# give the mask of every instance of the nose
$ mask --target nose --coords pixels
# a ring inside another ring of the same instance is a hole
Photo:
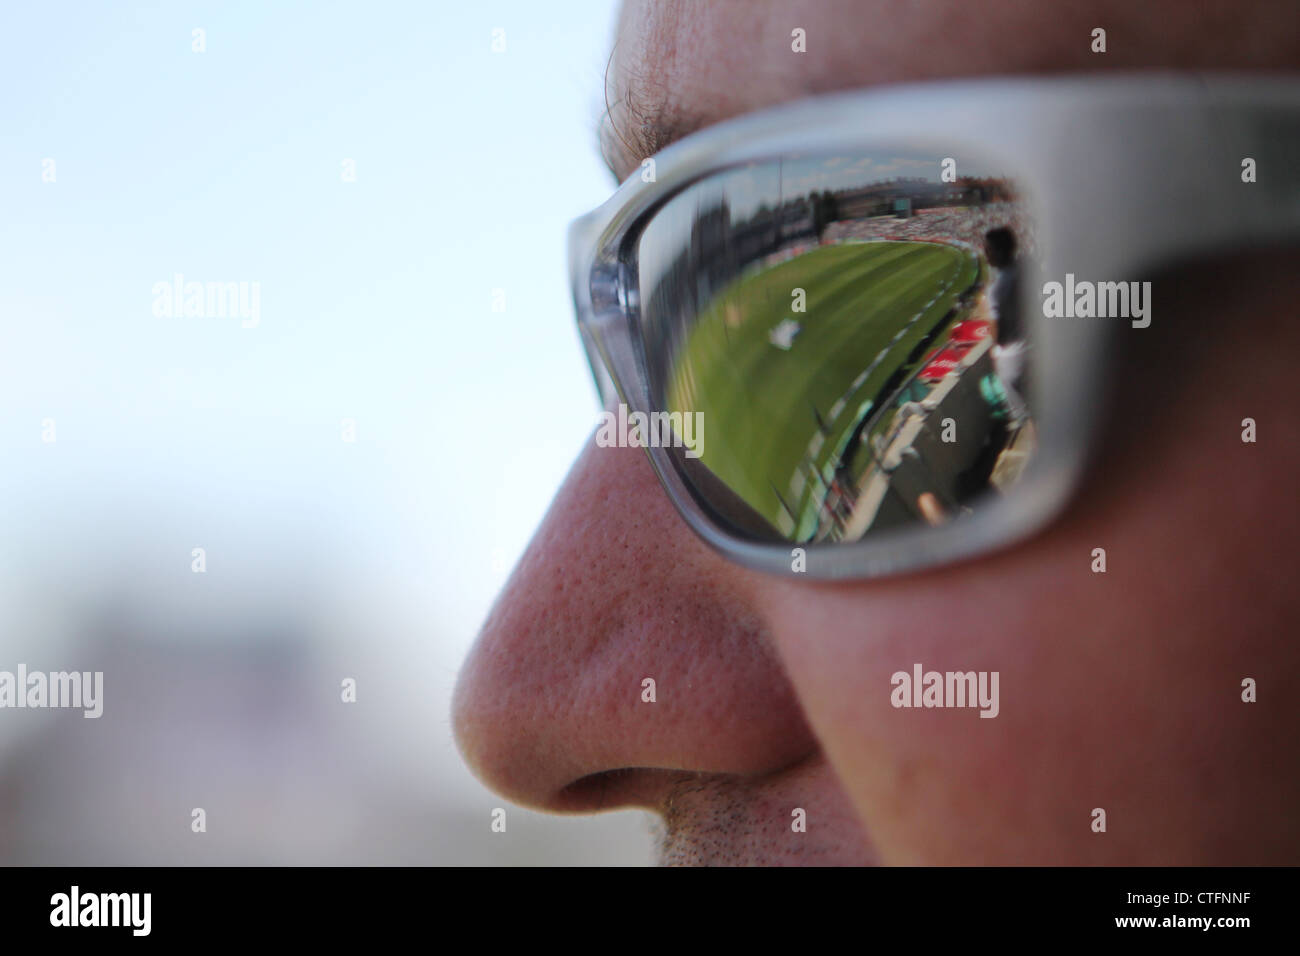
[[[753,598],[764,579],[726,563],[698,540],[672,508],[641,449],[598,447],[591,442],[575,465],[486,622],[457,682],[452,715],[457,741],[467,762],[488,785],[516,803],[557,811],[587,811],[625,806],[654,806],[681,772],[759,776],[792,766],[815,752],[816,745],[772,645],[768,627]]]

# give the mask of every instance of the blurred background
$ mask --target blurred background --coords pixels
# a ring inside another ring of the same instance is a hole
[[[640,812],[562,819],[511,808],[472,779],[454,750],[448,712],[455,673],[499,588],[595,422],[597,403],[570,315],[564,241],[566,222],[603,201],[614,187],[595,150],[604,72],[616,9],[612,0],[561,3],[129,2],[8,5],[0,35],[0,441],[0,671],[103,671],[104,716],[85,720],[80,710],[0,709],[0,862],[11,864],[647,864],[651,826]],[[243,283],[244,299],[208,308],[207,284]],[[169,301],[168,288],[203,282],[202,308]],[[506,833],[492,832],[492,809],[506,806]],[[192,809],[205,809],[207,832],[191,832]],[[341,700],[346,678],[356,680],[356,703]]]

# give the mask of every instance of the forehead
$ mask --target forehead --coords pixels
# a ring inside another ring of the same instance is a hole
[[[640,161],[683,135],[729,117],[816,93],[891,83],[986,75],[1147,68],[1293,69],[1300,64],[1300,37],[1294,0],[1206,0],[1197,4],[1165,0],[1135,4],[1127,0],[1085,0],[1064,4],[1050,0],[927,0],[920,2],[892,0],[627,0],[622,9],[606,89],[609,111],[601,146],[620,179]],[[1092,31],[1099,27],[1107,31],[1107,52],[1093,53]],[[803,31],[803,53],[793,49],[795,30]]]

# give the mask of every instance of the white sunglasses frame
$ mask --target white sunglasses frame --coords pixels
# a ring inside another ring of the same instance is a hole
[[[826,95],[743,116],[692,134],[655,155],[653,182],[634,172],[600,208],[574,221],[569,230],[569,261],[577,322],[603,405],[621,401],[634,411],[651,412],[639,327],[635,238],[657,209],[684,188],[716,172],[787,155],[851,154],[889,146],[933,146],[962,165],[962,150],[1004,164],[1035,224],[1040,260],[1024,284],[1026,313],[1034,324],[1034,414],[1039,443],[1014,491],[947,525],[881,532],[851,543],[760,542],[737,536],[712,517],[662,446],[645,449],[667,494],[692,530],[723,556],[758,571],[814,579],[867,579],[955,562],[1015,544],[1044,527],[1064,510],[1086,467],[1109,382],[1110,354],[1129,323],[1123,319],[1042,319],[1040,290],[1045,280],[1127,281],[1210,252],[1300,239],[1300,79],[1219,74],[1156,73],[1063,78],[946,82]],[[1242,162],[1256,160],[1257,182],[1243,182]],[[806,571],[792,571],[795,548],[804,548]],[[1156,310],[1153,322],[1178,321]]]

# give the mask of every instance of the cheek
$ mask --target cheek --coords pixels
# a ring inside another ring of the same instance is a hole
[[[886,863],[1204,862],[1263,852],[1297,797],[1295,761],[1282,745],[1297,721],[1295,655],[1284,640],[1299,609],[1288,579],[1299,529],[1293,511],[1275,507],[1285,496],[1286,461],[1249,469],[1217,447],[1176,437],[1141,449],[1156,469],[1130,463],[1050,532],[1003,554],[942,571],[853,588],[781,586],[769,593],[776,644],[815,732],[840,775]],[[998,672],[998,716],[981,719],[978,709],[894,707],[892,675],[920,664],[923,671]],[[1241,678],[1266,675],[1271,700],[1248,705],[1241,700]],[[1169,431],[1175,436],[1207,432],[1203,415]],[[1092,573],[1091,553],[1096,546],[1107,549],[1107,573]],[[1092,831],[1094,808],[1106,810],[1107,833]]]

